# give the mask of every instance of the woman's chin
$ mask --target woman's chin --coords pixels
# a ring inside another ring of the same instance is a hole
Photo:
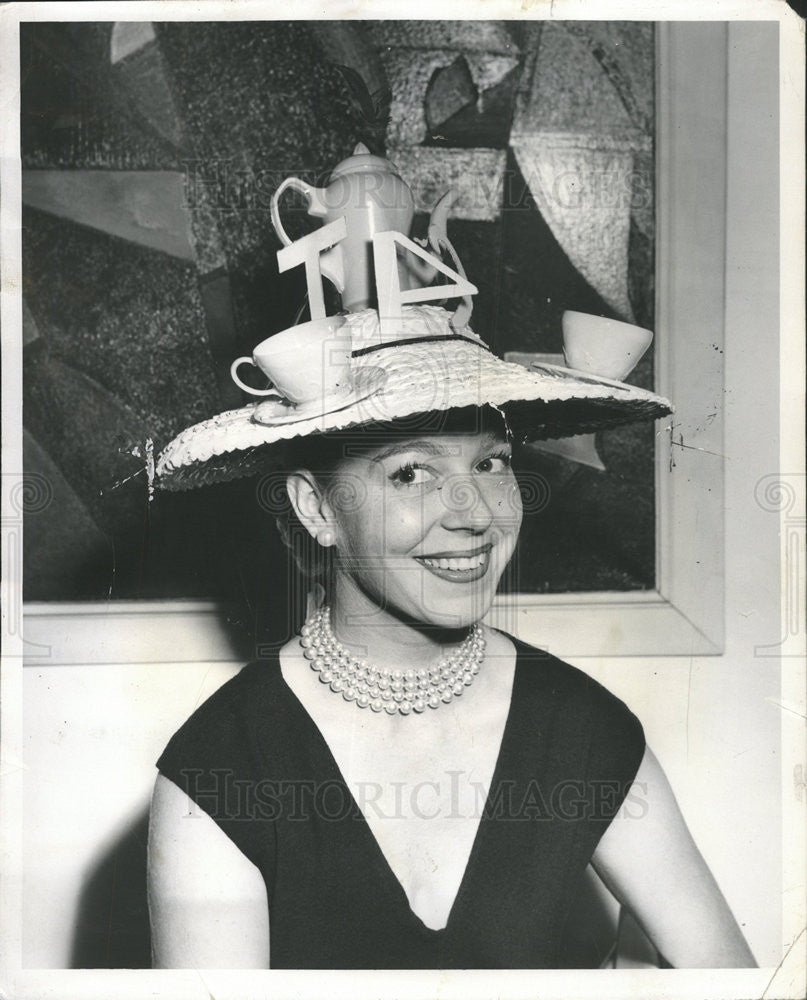
[[[489,574],[484,581],[457,582],[438,579],[430,574],[429,580],[395,579],[359,583],[354,576],[347,587],[336,587],[339,603],[345,606],[353,605],[353,614],[373,616],[373,612],[389,615],[410,626],[449,630],[465,629],[478,622],[489,612],[494,600],[499,574]],[[383,586],[390,582],[393,586]]]
[[[479,594],[471,597],[461,596],[437,602],[430,606],[421,608],[417,617],[426,625],[438,628],[451,629],[461,629],[466,628],[479,621],[487,614],[493,604],[493,595]]]

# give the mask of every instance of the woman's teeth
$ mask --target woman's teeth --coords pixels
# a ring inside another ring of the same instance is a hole
[[[470,570],[478,568],[483,565],[487,557],[487,553],[484,552],[472,557],[459,557],[432,559],[424,557],[422,560],[426,566],[447,570]]]

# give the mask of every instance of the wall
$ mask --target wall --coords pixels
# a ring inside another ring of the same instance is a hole
[[[779,517],[759,504],[759,486],[779,469],[779,301],[778,92],[775,72],[777,41],[774,25],[762,36],[757,25],[734,25],[729,35],[726,317],[724,419],[726,641],[723,656],[579,661],[631,705],[645,724],[647,737],[668,774],[694,836],[741,923],[760,966],[777,964],[782,953],[781,906],[788,898],[781,885],[782,789],[780,776],[781,668],[793,671],[797,662],[776,659],[774,650],[754,650],[777,644],[781,637],[780,610]]]
[[[150,963],[145,888],[146,818],[157,756],[181,720],[238,669],[234,664],[169,664],[28,667],[24,680],[25,767],[23,832],[25,859],[23,890],[23,965],[30,967],[148,967]]]

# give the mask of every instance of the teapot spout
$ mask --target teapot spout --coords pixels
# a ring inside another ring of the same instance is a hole
[[[447,240],[447,219],[450,210],[459,198],[460,193],[457,189],[451,188],[443,194],[432,211],[428,232],[429,244],[435,252],[440,253],[440,239]]]
[[[428,230],[428,244],[435,253],[441,255],[442,246],[447,240],[447,221],[450,210],[459,197],[459,191],[452,188],[445,192],[438,201],[431,214]],[[425,286],[433,280],[437,273],[437,269],[410,254],[406,260],[407,269]]]

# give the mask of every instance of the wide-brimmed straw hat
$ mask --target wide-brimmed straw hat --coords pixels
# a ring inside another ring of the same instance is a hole
[[[156,486],[170,490],[181,490],[259,473],[276,461],[279,443],[296,437],[331,432],[369,423],[397,421],[422,413],[489,404],[503,411],[516,441],[523,442],[581,434],[630,422],[661,417],[673,412],[669,400],[632,385],[559,366],[533,363],[529,367],[500,360],[467,325],[456,332],[450,323],[453,314],[438,306],[406,305],[394,334],[384,333],[375,308],[345,315],[340,335],[350,334],[350,380],[339,392],[298,405],[272,398],[218,414],[181,432],[161,453],[156,464]],[[316,357],[300,355],[300,366],[318,364]]]

